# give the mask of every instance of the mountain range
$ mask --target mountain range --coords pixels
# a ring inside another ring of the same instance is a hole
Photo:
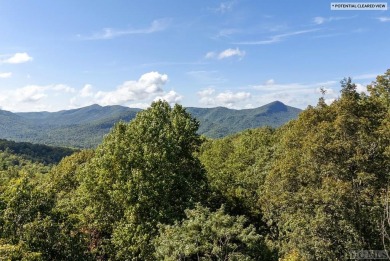
[[[121,120],[127,122],[132,120],[141,109],[124,107],[119,105],[103,107],[97,104],[76,109],[53,112],[25,112],[15,113],[3,110],[0,110],[0,138],[11,140],[77,148],[82,148],[95,147],[101,142],[104,135],[108,133],[115,123]],[[200,124],[199,133],[211,138],[219,138],[250,128],[265,126],[277,127],[297,117],[301,111],[300,109],[288,106],[278,101],[256,108],[252,109],[235,110],[223,107],[207,108],[202,108],[190,107],[186,108],[191,115],[199,120]]]

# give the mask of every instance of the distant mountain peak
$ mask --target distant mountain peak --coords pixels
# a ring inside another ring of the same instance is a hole
[[[80,108],[55,112],[32,112],[14,113],[0,110],[0,138],[21,141],[26,141],[61,146],[68,146],[80,148],[84,147],[94,147],[98,145],[103,138],[118,121],[131,121],[141,109],[131,108],[118,105],[104,106],[93,104],[88,106]],[[223,107],[206,108],[186,107],[187,111],[200,122],[200,127],[198,133],[211,138],[218,138],[233,134],[251,128],[256,128],[264,126],[277,127],[297,117],[301,110],[300,109],[288,106],[279,101],[275,101],[257,108],[240,110]]]
[[[274,101],[268,104],[277,104],[286,105],[284,103],[278,100]]]
[[[278,112],[287,111],[288,108],[287,107],[285,104],[279,101],[275,101],[270,103],[266,105],[265,105],[267,109],[267,112],[272,113]]]
[[[97,107],[95,108],[101,108],[102,106],[98,104],[94,104],[84,107],[86,108],[90,107],[91,108]]]

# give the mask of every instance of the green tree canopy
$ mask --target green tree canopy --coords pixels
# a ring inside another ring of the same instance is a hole
[[[388,87],[382,85],[389,83],[384,78],[388,79],[389,72],[384,76],[379,76],[377,81],[370,88],[371,96],[357,93],[355,84],[349,78],[342,81],[341,97],[330,105],[321,103],[316,107],[306,109],[297,120],[281,128],[282,133],[275,155],[275,159],[262,190],[261,202],[265,217],[273,233],[270,234],[282,255],[286,255],[296,252],[310,260],[342,259],[348,255],[348,251],[355,249],[379,249],[381,245],[378,227],[381,214],[380,207],[380,197],[388,182],[388,174],[390,170],[389,157],[386,152],[389,146],[389,131],[383,129],[389,118],[388,109]]]
[[[159,260],[240,260],[261,260],[266,254],[265,248],[261,243],[260,237],[252,225],[246,226],[246,218],[243,216],[231,216],[226,214],[223,207],[214,212],[198,204],[195,209],[190,210],[186,210],[186,218],[181,222],[177,222],[173,225],[160,225],[160,235],[154,241],[156,248],[156,258]]]
[[[234,215],[246,215],[254,225],[261,223],[261,213],[258,202],[259,196],[262,192],[258,189],[263,183],[268,172],[272,158],[275,141],[274,130],[266,127],[248,130],[242,132],[222,139],[214,140],[209,140],[203,144],[199,158],[204,165],[207,172],[208,181],[213,193],[212,200],[214,205],[216,204],[218,209],[221,203],[225,204],[228,212]]]
[[[196,132],[198,128],[198,122],[191,117],[182,106],[178,105],[171,108],[167,102],[158,101],[153,103],[150,108],[137,114],[136,118],[128,124],[122,122],[118,123],[97,149],[94,157],[82,173],[83,178],[78,193],[84,203],[83,210],[83,215],[85,222],[85,229],[91,235],[91,250],[96,252],[96,256],[112,256],[119,260],[151,260],[154,251],[150,240],[156,235],[158,222],[169,224],[184,217],[184,209],[191,207],[197,202],[202,200],[203,192],[205,185],[205,173],[199,161],[194,155],[201,143],[200,137]]]

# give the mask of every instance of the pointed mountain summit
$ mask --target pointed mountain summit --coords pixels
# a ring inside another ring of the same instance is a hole
[[[271,113],[275,113],[279,112],[286,111],[288,110],[288,106],[287,106],[283,103],[279,101],[274,101],[264,106],[267,110],[267,112]]]
[[[219,138],[242,131],[246,129],[268,126],[276,128],[297,117],[301,111],[300,109],[288,106],[279,101],[275,101],[260,107],[252,109],[235,110],[223,107],[209,108],[195,108],[191,107],[187,108],[187,111],[200,121],[200,126],[199,133],[212,138]]]

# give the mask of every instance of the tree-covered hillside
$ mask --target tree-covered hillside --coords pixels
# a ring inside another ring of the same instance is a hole
[[[248,129],[267,126],[275,128],[280,126],[293,119],[297,118],[297,117],[302,110],[288,106],[278,101],[276,101],[269,104],[254,109],[234,110],[222,107],[212,108],[195,108],[191,107],[187,109],[190,114],[200,121],[199,133],[211,138],[220,138]]]
[[[126,107],[120,106],[109,106],[103,107],[96,104],[93,105],[77,109],[58,111],[60,112],[33,112],[17,113],[15,114],[23,118],[35,121],[39,121],[39,123],[45,125],[56,126],[77,125],[110,122],[110,120],[118,121],[118,119],[126,120],[130,120],[134,118],[136,113],[140,111],[140,109],[134,109]]]
[[[24,141],[48,145],[78,148],[93,148],[102,142],[104,135],[108,134],[113,126],[120,121],[128,122],[135,118],[136,114],[142,110],[119,106],[106,106],[92,105],[83,108],[53,112],[36,112],[14,113],[0,110],[0,138],[18,141]],[[197,133],[213,138],[218,138],[241,131],[245,129],[266,126],[277,127],[292,119],[296,118],[301,110],[284,105],[279,102],[275,102],[255,109],[241,110],[233,110],[225,108],[188,108],[187,111],[201,122]]]
[[[84,108],[54,112],[52,113],[46,112],[17,113],[13,114],[8,112],[8,116],[12,114],[14,118],[18,118],[21,122],[15,131],[14,128],[8,129],[8,125],[4,125],[4,129],[0,137],[17,141],[26,141],[35,143],[66,147],[81,148],[88,148],[95,147],[101,142],[103,138],[118,121],[128,121],[132,120],[140,109],[134,109],[121,106],[110,106],[102,107],[98,105],[92,105]],[[3,119],[0,116],[0,123]]]
[[[77,151],[52,167],[26,160],[18,166],[0,169],[0,257],[6,260],[273,260],[349,260],[353,251],[361,249],[382,250],[388,246],[390,230],[389,222],[390,140],[390,69],[368,87],[368,94],[358,92],[350,79],[343,80],[340,98],[328,106],[322,97],[316,106],[307,108],[297,118],[278,128],[265,127],[247,130],[221,139],[209,139],[198,135],[199,122],[182,106],[176,104],[172,109],[167,102],[157,101],[140,113],[129,123],[118,122],[96,149]],[[5,160],[10,163],[18,156],[6,151]]]

